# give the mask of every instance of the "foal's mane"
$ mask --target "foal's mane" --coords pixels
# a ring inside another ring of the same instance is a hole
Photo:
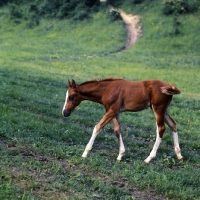
[[[124,79],[116,78],[108,78],[104,79],[99,79],[87,81],[80,84],[80,86],[87,84],[94,83],[108,82],[119,80],[123,80]]]

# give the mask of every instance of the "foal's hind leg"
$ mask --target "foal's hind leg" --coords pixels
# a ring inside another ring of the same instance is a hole
[[[164,120],[164,116],[165,115],[156,113],[155,109],[154,108],[154,112],[156,116],[157,133],[156,137],[156,141],[150,154],[144,161],[144,162],[149,163],[155,156],[156,158],[156,154],[159,146],[161,142],[162,137],[165,130]]]
[[[117,160],[118,160],[120,161],[125,152],[125,148],[123,142],[121,134],[121,130],[119,120],[118,116],[117,118],[113,118],[112,123],[113,121],[114,131],[118,139],[119,149],[119,154],[117,158]]]
[[[179,160],[181,160],[183,158],[181,154],[181,151],[179,145],[178,136],[176,126],[176,122],[169,116],[167,112],[165,114],[165,123],[168,125],[172,132],[174,143],[174,150],[176,155]]]

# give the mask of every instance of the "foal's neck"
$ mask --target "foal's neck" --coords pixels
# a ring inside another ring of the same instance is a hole
[[[103,84],[103,85],[98,83],[98,82],[96,83],[91,84],[93,83],[91,83],[80,85],[80,93],[83,99],[83,100],[87,100],[94,101],[94,102],[101,103],[101,100],[106,87],[107,86]]]

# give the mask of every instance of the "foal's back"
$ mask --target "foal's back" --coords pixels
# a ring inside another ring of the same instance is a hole
[[[122,80],[113,80],[105,91],[104,96],[104,101],[105,101],[110,104],[110,103],[114,103],[120,107],[120,111],[139,111],[148,108],[149,106],[153,104],[157,105],[162,104],[164,103],[169,104],[172,98],[172,95],[167,95],[162,92],[162,88],[164,88],[173,87],[167,83],[157,80],[134,81],[131,81],[120,79]]]

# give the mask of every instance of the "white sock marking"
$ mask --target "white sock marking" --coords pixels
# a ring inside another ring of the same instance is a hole
[[[98,133],[96,130],[96,126],[95,126],[91,137],[86,147],[84,153],[83,151],[82,157],[87,157],[88,152],[92,149],[93,144]]]
[[[173,132],[172,130],[172,132],[174,143],[174,150],[176,154],[176,155],[179,160],[183,158],[182,157],[180,150],[178,136],[177,132]]]
[[[156,141],[150,154],[144,161],[147,163],[149,163],[150,162],[152,158],[156,157],[157,150],[161,142],[161,138],[160,138],[158,130],[158,125],[157,127],[157,132]]]
[[[117,160],[119,160],[120,161],[123,155],[124,155],[125,149],[124,145],[121,134],[120,133],[119,144],[119,154],[117,158]]]

